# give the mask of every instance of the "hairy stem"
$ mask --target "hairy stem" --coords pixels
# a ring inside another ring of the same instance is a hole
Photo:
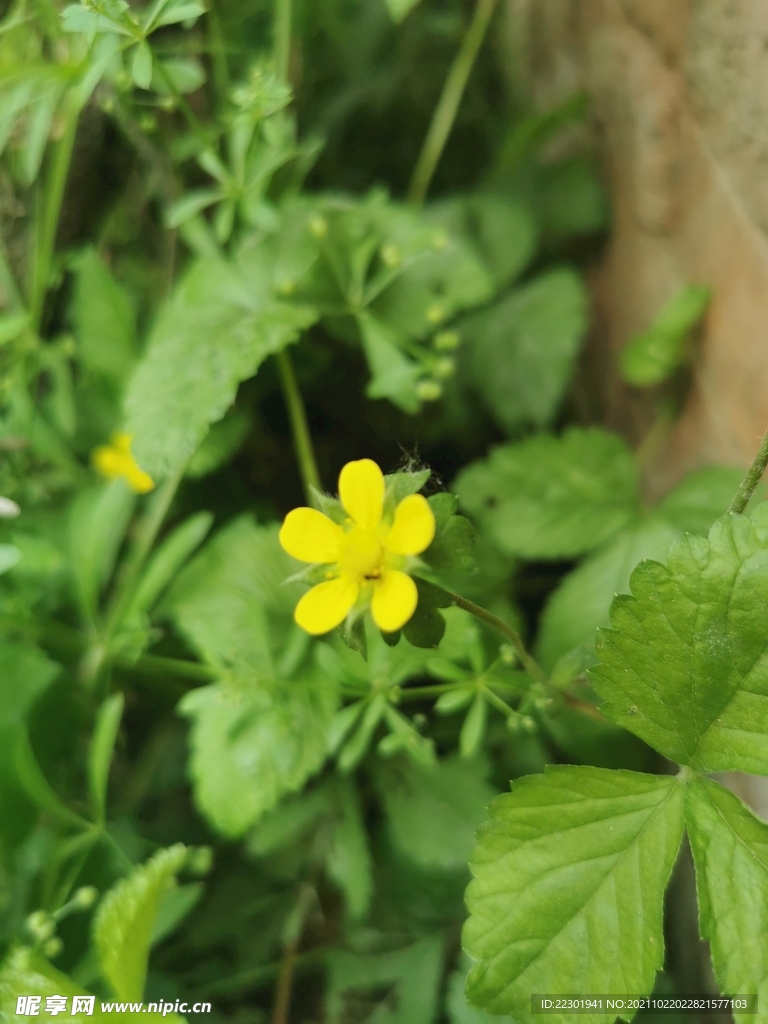
[[[455,593],[447,592],[456,606],[466,611],[490,625],[508,639],[516,649],[521,662],[530,675],[539,682],[548,683],[547,677],[543,670],[528,652],[521,637],[514,628],[497,616],[471,601]]]
[[[322,490],[305,408],[288,352],[283,350],[276,355],[277,363],[289,418],[295,451],[308,505],[315,505],[312,489]]]
[[[54,150],[49,178],[46,183],[44,204],[42,208],[42,217],[37,229],[30,290],[31,326],[36,332],[40,330],[46,294],[49,282],[57,231],[63,199],[71,162],[81,106],[72,89],[67,100],[65,111],[65,129]]]
[[[275,0],[273,38],[273,50],[276,75],[281,81],[289,82],[289,74],[292,22],[292,0]]]
[[[742,513],[755,490],[768,464],[768,430],[761,443],[757,453],[738,490],[728,510],[731,513]]]
[[[453,126],[460,102],[496,5],[496,0],[478,0],[473,19],[448,75],[409,185],[408,196],[410,202],[421,206],[426,196],[433,176]]]

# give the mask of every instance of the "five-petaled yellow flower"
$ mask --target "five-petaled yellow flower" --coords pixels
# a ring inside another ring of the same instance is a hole
[[[411,618],[417,606],[418,594],[414,580],[402,569],[408,565],[409,557],[419,555],[429,547],[435,534],[435,519],[427,500],[420,494],[409,495],[399,502],[390,521],[384,515],[385,481],[379,466],[369,458],[345,464],[339,476],[339,497],[348,517],[344,525],[339,525],[317,510],[305,507],[295,509],[288,514],[279,533],[280,543],[289,554],[303,562],[329,564],[328,580],[311,588],[301,599],[295,609],[295,621],[310,634],[319,635],[328,632],[343,622],[353,606],[370,598],[371,612],[376,625],[385,632],[397,631]]]
[[[102,475],[111,480],[123,478],[133,491],[140,494],[146,493],[154,488],[154,482],[150,476],[138,466],[131,451],[132,436],[124,432],[117,432],[112,437],[110,444],[97,447],[92,454],[92,462],[97,471]]]

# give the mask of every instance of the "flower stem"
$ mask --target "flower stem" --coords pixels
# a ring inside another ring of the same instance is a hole
[[[292,21],[292,0],[275,0],[273,30],[273,49],[276,75],[280,80],[289,83],[289,73]]]
[[[321,484],[304,404],[289,355],[286,350],[281,350],[276,356],[282,387],[290,421],[294,447],[307,500],[309,505],[315,504],[312,488],[321,491]]]
[[[738,490],[728,510],[729,513],[742,513],[755,490],[768,464],[768,430],[761,443],[757,453]]]
[[[412,204],[419,206],[424,202],[433,176],[449,136],[469,77],[496,5],[496,0],[478,0],[472,21],[448,75],[409,185],[408,198]]]
[[[67,99],[65,110],[65,125],[63,134],[57,144],[53,155],[49,179],[46,183],[44,204],[42,208],[42,218],[37,231],[30,290],[31,327],[37,332],[40,328],[49,281],[59,219],[72,156],[81,106],[73,89]]]
[[[522,664],[531,676],[538,681],[547,684],[548,680],[544,671],[528,652],[521,637],[514,628],[497,616],[471,601],[453,592],[447,591],[455,605],[490,625],[507,638],[515,648]]]

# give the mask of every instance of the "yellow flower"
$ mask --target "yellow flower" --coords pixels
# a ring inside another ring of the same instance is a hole
[[[385,632],[397,631],[410,619],[416,609],[418,594],[414,580],[401,569],[408,566],[409,557],[421,554],[432,542],[435,532],[435,519],[429,504],[422,495],[412,494],[400,501],[390,522],[384,516],[385,481],[379,466],[370,459],[346,463],[339,476],[339,498],[349,517],[343,527],[315,509],[303,507],[289,512],[279,534],[281,546],[291,555],[304,562],[328,564],[327,581],[314,586],[301,599],[295,609],[295,621],[311,635],[323,634],[341,624],[354,606],[370,597],[371,611],[376,625]]]
[[[154,488],[154,482],[150,476],[138,466],[131,451],[132,436],[124,432],[117,432],[111,437],[111,444],[97,447],[92,454],[92,462],[96,470],[102,475],[111,480],[123,478],[133,491],[140,494],[146,493]]]

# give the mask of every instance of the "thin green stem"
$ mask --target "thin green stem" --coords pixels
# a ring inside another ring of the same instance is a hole
[[[114,660],[116,665],[141,675],[153,677],[170,677],[184,679],[198,683],[206,683],[215,681],[221,677],[221,673],[209,666],[201,663],[155,655],[143,655],[136,661],[132,661],[118,657]]]
[[[768,432],[766,432],[757,453],[738,490],[728,510],[731,513],[742,513],[755,490],[768,464]]]
[[[210,141],[210,133],[202,124],[197,117],[184,96],[178,89],[161,61],[155,61],[154,66],[165,83],[172,98],[182,112],[192,132],[204,142]]]
[[[276,358],[285,400],[289,416],[294,446],[308,504],[315,505],[315,500],[312,489],[321,490],[321,484],[304,404],[289,355],[284,349],[277,354]]]
[[[230,80],[221,22],[216,7],[217,0],[213,1],[207,13],[207,24],[209,47],[212,62],[213,76],[214,82],[218,96],[218,103],[223,104],[227,99],[230,89]]]
[[[400,698],[404,700],[415,699],[434,696],[439,696],[445,693],[464,688],[468,688],[471,683],[465,682],[456,682],[416,687],[405,687],[400,692]]]
[[[532,677],[541,683],[548,683],[548,678],[543,670],[528,652],[521,637],[514,628],[497,616],[471,601],[455,593],[448,591],[454,604],[490,625],[508,639],[515,648],[522,664]]]
[[[44,204],[42,208],[42,219],[37,228],[30,292],[31,327],[35,332],[39,332],[50,275],[57,232],[63,198],[70,167],[81,106],[75,94],[75,90],[71,90],[65,106],[65,125],[63,134],[57,144],[53,155],[49,179],[46,183]]]
[[[289,82],[289,76],[292,22],[292,0],[275,0],[273,38],[273,46],[275,69],[277,77],[284,82]]]
[[[421,206],[426,196],[433,176],[453,126],[463,94],[496,5],[497,0],[478,0],[473,19],[448,75],[409,185],[408,198],[411,203]]]
[[[153,496],[146,517],[140,526],[136,540],[119,580],[106,616],[105,641],[106,645],[118,626],[132,599],[142,571],[186,469],[186,463],[161,485]]]

